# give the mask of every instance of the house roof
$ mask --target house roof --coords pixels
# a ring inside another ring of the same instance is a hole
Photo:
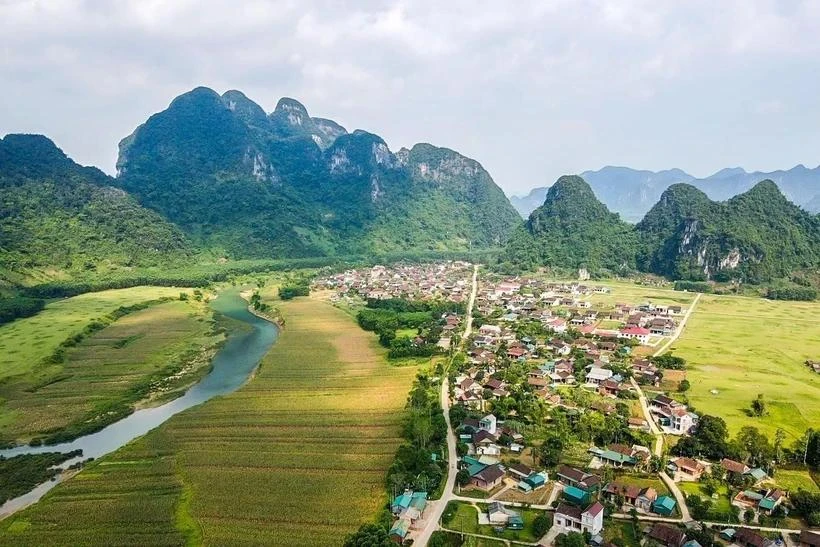
[[[486,467],[474,476],[484,481],[489,483],[494,482],[504,476],[499,464],[495,464]]]
[[[805,529],[801,531],[800,538],[800,545],[807,545],[811,547],[820,547],[820,531],[814,531]]]
[[[675,509],[676,503],[675,499],[669,496],[664,495],[657,498],[654,503],[655,506],[659,506],[670,511]]]
[[[742,474],[748,470],[748,466],[742,463],[726,458],[721,461],[721,466],[726,470],[732,472]]]
[[[650,530],[649,537],[658,541],[664,545],[678,546],[682,543],[685,537],[684,532],[677,528],[663,523],[655,523]]]
[[[581,520],[582,510],[578,507],[562,503],[560,503],[556,509],[556,515],[562,515],[567,516],[576,520]]]
[[[581,489],[577,488],[573,486],[568,486],[563,489],[564,496],[568,499],[575,502],[580,503],[586,499],[587,499],[588,493]]]
[[[508,466],[509,469],[517,473],[526,477],[533,473],[531,468],[521,463],[516,463]]]
[[[594,517],[601,513],[604,509],[603,505],[596,501],[583,512]]]
[[[748,528],[739,528],[736,532],[735,539],[740,541],[743,544],[754,547],[765,547],[771,544],[773,542],[762,536],[752,529]]]
[[[410,524],[409,520],[405,519],[398,519],[392,526],[389,533],[391,535],[396,535],[402,538],[404,538],[407,534],[409,532]]]

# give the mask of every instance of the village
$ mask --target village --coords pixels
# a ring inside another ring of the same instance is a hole
[[[428,537],[430,528],[539,545],[562,544],[570,534],[580,534],[585,544],[596,546],[641,544],[696,547],[703,543],[763,547],[780,544],[820,546],[820,535],[789,516],[791,493],[777,484],[764,468],[727,458],[716,461],[676,454],[669,446],[697,433],[701,417],[685,404],[685,372],[682,360],[662,351],[682,330],[690,309],[677,303],[620,301],[610,288],[590,282],[557,282],[540,279],[481,275],[469,304],[470,322],[453,312],[439,318],[444,328],[435,344],[447,358],[446,399],[442,401],[454,435],[457,460],[454,491],[442,493],[440,501],[430,501],[428,493],[409,490],[397,494],[390,507],[395,519],[390,534],[398,544]],[[466,302],[470,295],[472,266],[464,262],[354,270],[319,280],[318,285],[334,290],[333,299],[397,299]]]

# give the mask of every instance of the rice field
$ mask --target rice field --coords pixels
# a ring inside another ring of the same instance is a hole
[[[120,403],[128,404],[135,394],[128,392],[164,371],[192,359],[205,347],[215,344],[218,338],[211,334],[213,325],[206,305],[194,302],[169,301],[129,314],[83,340],[77,346],[67,349],[64,362],[35,367],[29,373],[7,378],[0,386],[0,440],[26,442],[37,436],[93,421]],[[207,366],[209,361],[200,361],[199,367]]]
[[[104,316],[117,308],[164,297],[175,297],[187,289],[164,287],[136,287],[83,294],[70,298],[53,300],[47,304],[45,309],[36,315],[28,318],[19,319],[7,324],[0,326],[0,381],[4,378],[28,372],[38,363],[53,352],[62,341],[80,331],[92,320]]]
[[[820,423],[820,376],[803,364],[808,359],[820,359],[820,303],[771,301],[757,298],[703,295],[683,332],[670,351],[688,360],[687,376],[692,386],[687,394],[691,403],[699,412],[724,417],[732,433],[736,433],[743,425],[756,426],[773,440],[777,428],[783,428],[787,433],[787,445],[791,443],[809,427]],[[769,414],[761,418],[749,417],[746,412],[757,394],[763,394]]]
[[[373,335],[363,331],[343,312],[319,300],[302,298],[277,304],[288,322],[280,337],[264,360],[255,378],[238,391],[179,414],[149,434],[97,462],[47,495],[39,504],[0,523],[0,545],[148,544],[153,545],[340,545],[346,534],[373,518],[385,502],[384,476],[400,441],[402,410],[416,370],[389,366]]]

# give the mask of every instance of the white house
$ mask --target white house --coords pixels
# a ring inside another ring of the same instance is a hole
[[[564,532],[588,532],[594,536],[601,532],[603,525],[604,507],[597,501],[584,510],[577,507],[564,504],[560,504],[556,510],[554,520],[554,525]]]
[[[497,429],[497,419],[493,414],[489,414],[481,419],[479,422],[479,430],[483,430],[486,431],[492,435],[496,435]]]
[[[599,385],[605,381],[613,376],[612,370],[603,368],[596,367],[592,367],[586,376],[586,383],[591,384]]]

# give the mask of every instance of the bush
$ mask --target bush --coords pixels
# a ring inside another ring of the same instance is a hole
[[[278,288],[278,292],[279,298],[283,300],[289,300],[299,296],[308,296],[310,291],[308,284],[295,284],[293,285],[284,285]]]
[[[0,298],[0,325],[14,320],[18,318],[28,317],[36,314],[44,308],[45,302],[41,299],[22,297],[16,297],[12,298]]]

